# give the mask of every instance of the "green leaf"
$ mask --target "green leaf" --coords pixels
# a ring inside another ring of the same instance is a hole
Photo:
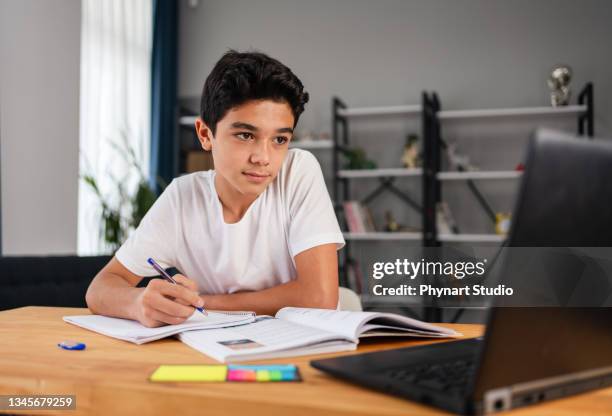
[[[96,180],[90,175],[84,175],[82,178],[85,183],[89,185],[98,196],[101,196]]]
[[[149,186],[147,182],[143,181],[139,183],[139,184],[135,195],[132,200],[132,213],[131,226],[135,228],[139,225],[142,219],[154,203],[156,199],[156,196],[154,192]]]

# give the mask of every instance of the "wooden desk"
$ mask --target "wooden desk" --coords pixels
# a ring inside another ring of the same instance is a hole
[[[27,307],[0,312],[0,395],[51,394],[76,394],[77,410],[63,412],[72,415],[88,414],[189,415],[299,415],[421,415],[445,414],[435,409],[353,385],[333,378],[310,367],[308,363],[311,359],[331,356],[335,354],[268,360],[264,362],[290,362],[298,365],[304,379],[302,383],[243,383],[195,384],[184,383],[156,384],[148,382],[149,376],[159,364],[198,363],[213,363],[213,360],[174,339],[167,339],[140,346],[103,336],[63,322],[61,316],[88,313],[88,309],[39,307]],[[512,415],[612,415],[612,388],[514,411]],[[358,352],[396,348],[427,343],[432,341],[400,341],[395,342],[375,343],[361,343]],[[86,351],[67,351],[57,348],[56,343],[69,339],[87,343]],[[471,337],[481,335],[481,325],[448,325]]]

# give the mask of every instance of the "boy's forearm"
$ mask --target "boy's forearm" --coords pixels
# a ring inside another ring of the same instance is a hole
[[[334,309],[337,307],[338,297],[338,292],[337,287],[333,290],[326,292],[319,290],[306,289],[302,283],[298,281],[293,281],[288,283],[282,284],[265,290],[250,292],[242,292],[233,294],[221,295],[200,295],[205,303],[205,308],[215,310],[244,310],[253,311],[258,314],[267,315],[273,315],[280,309],[287,306]]]
[[[142,289],[132,286],[120,276],[109,273],[105,273],[97,275],[90,285],[86,294],[86,298],[87,304],[92,313],[97,314],[121,318],[137,320],[134,308],[136,300]]]

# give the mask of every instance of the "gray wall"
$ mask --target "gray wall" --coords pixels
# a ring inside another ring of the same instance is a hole
[[[262,50],[286,63],[303,81],[312,98],[297,128],[330,132],[331,96],[338,95],[351,107],[419,103],[422,89],[438,91],[444,109],[489,108],[549,105],[549,93],[546,81],[551,68],[560,62],[572,65],[574,98],[586,81],[593,81],[595,88],[596,134],[612,137],[612,56],[608,42],[612,37],[612,2],[604,0],[576,1],[572,0],[508,1],[496,0],[446,1],[366,0],[223,0],[200,0],[194,9],[187,0],[181,0],[180,16],[179,94],[184,97],[199,95],[204,80],[221,54],[229,48]],[[571,117],[536,117],[499,120],[448,122],[443,127],[444,138],[457,142],[461,151],[470,155],[472,162],[483,169],[511,170],[522,160],[524,146],[531,131],[539,125],[576,131],[576,119]],[[380,166],[397,168],[406,133],[420,131],[419,120],[404,120],[392,117],[351,121],[351,141],[365,148]],[[465,232],[492,232],[492,227],[463,183],[454,183],[444,187],[444,196]],[[516,181],[493,181],[480,185],[496,211],[510,211],[513,205]],[[393,195],[384,195],[378,203],[372,205],[377,222],[382,224],[383,212],[389,206],[403,224],[420,225],[420,216],[399,203]],[[402,179],[398,185],[420,199],[420,187],[417,179]],[[355,196],[363,195],[375,187],[375,181],[354,181]],[[326,173],[331,174],[329,151],[316,151]]]
[[[0,122],[2,241],[3,255],[76,253],[77,237],[77,193],[78,171],[80,18],[80,0],[1,0],[0,5]]]
[[[256,48],[277,57],[296,72],[311,93],[312,99],[302,120],[302,127],[329,130],[331,95],[339,95],[351,106],[385,105],[418,102],[422,89],[434,89],[440,93],[445,108],[511,107],[549,104],[546,79],[551,67],[560,62],[569,63],[575,71],[574,90],[578,89],[588,80],[595,82],[598,132],[612,137],[612,79],[609,75],[612,62],[609,41],[612,37],[612,3],[608,1],[541,0],[536,2],[527,0],[506,1],[502,0],[422,0],[418,1],[396,0],[259,0],[200,0],[196,8],[188,7],[188,0],[180,0],[180,63],[179,91],[182,96],[198,94],[215,61],[229,48],[241,49]]]

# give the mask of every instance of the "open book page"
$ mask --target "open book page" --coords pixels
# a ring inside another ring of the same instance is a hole
[[[322,352],[350,350],[356,348],[350,337],[344,337],[338,334],[265,316],[259,316],[253,324],[229,328],[186,332],[179,336],[180,340],[195,349],[220,361],[234,361],[242,359],[253,359],[269,357],[291,356]],[[330,351],[329,347],[334,347]]]
[[[432,337],[449,336],[455,336],[460,335],[452,330],[423,322],[410,318],[395,314],[372,312],[339,311],[335,310],[287,307],[280,310],[275,316],[280,319],[291,322],[310,326],[352,338],[356,342],[364,332],[376,329],[383,330],[387,326],[395,327],[388,332],[397,332],[397,327],[406,332],[417,331],[414,335],[423,336],[429,333]]]
[[[359,312],[341,311],[326,309],[300,308],[291,307],[286,307],[277,312],[276,317],[283,320],[294,323],[309,326],[342,335],[358,342],[359,327],[371,316],[372,312]]]
[[[427,331],[403,327],[389,326],[391,325],[366,324],[361,329],[360,338],[373,337],[379,337],[383,336],[388,337],[414,337],[437,338],[443,338],[453,336],[452,334],[440,333],[435,333],[431,331]]]
[[[241,314],[231,315],[209,311],[207,317],[196,310],[193,315],[182,324],[165,326],[154,328],[148,328],[136,321],[125,319],[115,318],[98,315],[64,316],[64,321],[98,333],[138,344],[141,344],[173,335],[185,331],[197,329],[216,328],[245,324],[254,321],[254,314]]]
[[[427,336],[436,338],[441,337],[457,337],[462,335],[454,330],[424,322],[411,318],[397,314],[373,312],[371,317],[360,329],[360,337],[372,333],[376,331],[377,333],[384,332],[388,333],[392,335],[399,331],[405,331],[408,333],[412,333],[416,336]]]

